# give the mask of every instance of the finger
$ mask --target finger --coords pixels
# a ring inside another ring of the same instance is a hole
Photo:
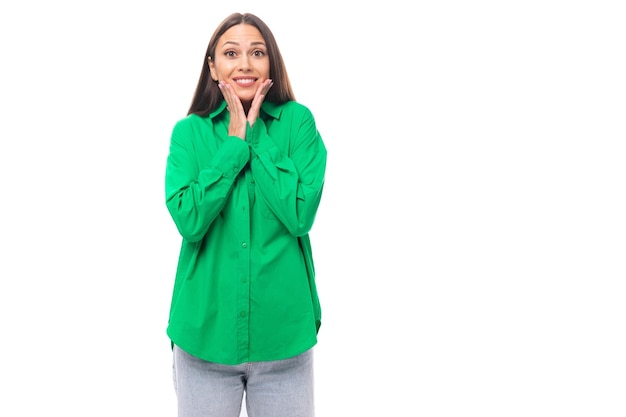
[[[219,83],[218,81],[218,87],[220,90],[222,94],[224,99],[226,100],[228,106],[230,99],[227,89],[225,87],[224,83],[220,81]]]
[[[270,79],[264,81],[259,89],[259,92],[261,96],[265,96],[273,84],[272,80]]]
[[[240,102],[238,98],[234,93],[233,90],[229,84],[222,82],[221,81],[219,85],[225,100],[226,100],[227,104],[227,109],[232,113],[238,110],[240,106]]]

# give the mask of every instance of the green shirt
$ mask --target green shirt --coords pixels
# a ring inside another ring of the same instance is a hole
[[[205,360],[225,364],[284,359],[302,353],[316,344],[321,319],[309,235],[321,199],[326,165],[326,150],[310,109],[293,101],[282,104],[265,102],[253,127],[248,126],[245,141],[228,135],[229,114],[224,103],[206,118],[193,114],[177,122],[173,128],[165,176],[166,205],[182,238],[172,297],[167,333],[172,343],[189,353]]]

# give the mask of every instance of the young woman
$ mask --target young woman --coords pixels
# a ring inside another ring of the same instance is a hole
[[[173,369],[180,417],[239,417],[244,393],[249,417],[313,417],[313,347],[316,343],[321,317],[309,236],[322,195],[327,152],[310,110],[296,101],[278,45],[268,26],[255,15],[235,13],[227,17],[217,28],[209,42],[198,84],[187,116],[176,123],[172,133],[165,178],[166,205],[182,238],[167,330],[174,352]]]

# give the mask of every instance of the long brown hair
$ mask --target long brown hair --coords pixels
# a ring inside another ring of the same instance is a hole
[[[191,105],[188,111],[188,115],[193,113],[202,116],[206,116],[219,106],[224,99],[216,81],[212,80],[208,63],[209,57],[213,60],[215,59],[215,51],[219,38],[231,27],[240,24],[250,24],[258,29],[266,43],[270,65],[270,74],[273,84],[265,99],[271,102],[282,103],[295,100],[295,98],[283,59],[277,43],[271,30],[261,19],[251,13],[233,13],[221,22],[213,34],[209,42],[204,59],[201,73]]]

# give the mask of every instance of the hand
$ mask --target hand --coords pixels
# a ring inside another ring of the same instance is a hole
[[[268,91],[273,85],[273,81],[267,78],[259,87],[256,92],[249,109],[247,116],[239,97],[235,93],[230,85],[224,82],[220,81],[218,85],[227,103],[227,107],[230,113],[229,135],[238,137],[245,141],[246,126],[246,122],[249,122],[252,128],[259,114],[260,109]]]
[[[262,102],[263,102],[269,89],[273,86],[273,82],[271,79],[267,79],[261,84],[256,93],[248,112],[247,119],[251,127],[253,126],[259,114]]]
[[[230,113],[230,120],[228,132],[229,136],[236,136],[243,140],[245,140],[247,118],[243,106],[239,98],[235,93],[230,85],[222,81],[219,81],[218,85],[227,103],[227,108]]]

